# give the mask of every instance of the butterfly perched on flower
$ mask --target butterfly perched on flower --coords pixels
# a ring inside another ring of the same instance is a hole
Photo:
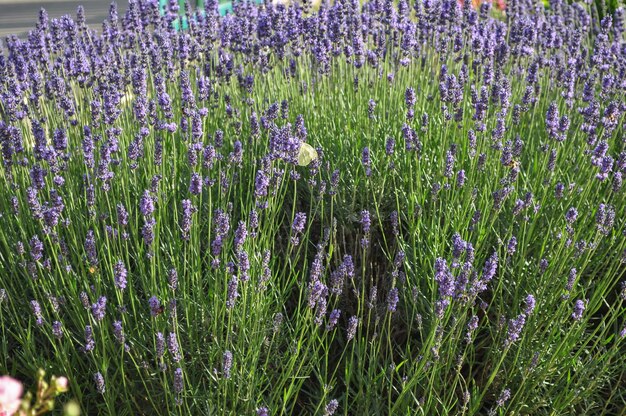
[[[306,143],[302,143],[299,150],[298,159],[298,166],[307,166],[313,161],[317,159],[318,157],[317,151],[310,145]]]

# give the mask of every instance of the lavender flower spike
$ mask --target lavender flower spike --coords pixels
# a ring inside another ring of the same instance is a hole
[[[127,287],[127,271],[123,262],[120,260],[114,265],[114,282],[117,289],[123,290]]]
[[[585,302],[579,299],[575,301],[574,310],[571,316],[575,321],[579,321],[582,319],[583,313],[585,309]]]
[[[101,373],[97,372],[94,376],[94,383],[95,381],[97,391],[101,394],[104,394],[106,390],[105,386],[105,382],[103,377]]]
[[[231,376],[231,372],[233,357],[232,353],[228,350],[226,350],[223,355],[223,361],[222,365],[224,377],[228,380]]]

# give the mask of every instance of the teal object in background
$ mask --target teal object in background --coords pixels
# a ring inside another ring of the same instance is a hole
[[[179,20],[173,22],[175,29],[179,30],[182,21],[182,29],[184,30],[188,28],[188,24],[187,19],[183,12],[184,8],[185,0],[179,0],[180,13],[181,17]],[[233,11],[232,1],[226,0],[219,0],[218,10],[220,15],[224,15]],[[204,13],[204,6],[205,0],[196,0],[195,3],[191,1],[192,6],[195,6],[197,10],[200,10],[200,13]],[[164,13],[169,2],[168,0],[159,0],[159,5],[161,14]],[[253,0],[257,3],[263,3],[263,0]]]

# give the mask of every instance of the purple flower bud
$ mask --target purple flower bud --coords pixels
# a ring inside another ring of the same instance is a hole
[[[270,184],[270,178],[264,170],[258,170],[257,173],[255,183],[255,197],[260,198],[267,196],[268,192],[268,188]]]
[[[557,153],[556,149],[552,149],[549,156],[548,165],[548,169],[551,173],[552,172],[555,170],[556,165]]]
[[[517,318],[509,320],[508,330],[507,335],[505,342],[505,346],[509,346],[513,343],[519,339],[522,330],[525,324],[526,320],[526,314],[520,314]]]
[[[361,240],[361,244],[362,248],[366,248],[369,244],[369,235],[371,227],[371,223],[370,214],[368,210],[363,210],[361,213],[361,220],[360,220],[364,234],[365,234]]]
[[[122,322],[120,321],[114,321],[113,324],[113,333],[116,340],[119,344],[124,345],[125,341],[125,335],[124,337]]]
[[[153,197],[148,190],[145,190],[141,198],[140,203],[140,211],[144,217],[149,217],[154,213],[155,209],[154,202],[155,202]]]
[[[145,219],[144,224],[141,230],[141,234],[145,244],[148,246],[150,246],[154,240],[154,227],[156,226],[156,222],[154,218],[149,218]]]
[[[330,416],[334,415],[337,410],[339,406],[338,400],[334,399],[333,398],[325,407],[324,412],[324,416]]]
[[[347,340],[349,341],[353,339],[355,337],[357,329],[359,323],[359,319],[355,316],[352,316],[349,320],[347,330]]]
[[[116,287],[121,290],[125,289],[127,285],[127,271],[121,259],[114,266],[114,282]]]
[[[45,187],[45,178],[48,172],[46,169],[44,169],[37,165],[34,165],[30,172],[30,176],[32,184],[35,189],[40,190]]]
[[[405,103],[408,108],[412,108],[415,106],[416,100],[416,96],[415,91],[412,87],[408,87],[405,92]]]
[[[107,299],[105,296],[101,296],[95,303],[91,305],[91,310],[94,317],[97,321],[100,321],[104,319],[106,313],[106,309]]]
[[[574,286],[576,280],[577,274],[577,270],[576,268],[572,268],[569,273],[568,281],[566,286],[566,290],[567,292],[571,292]]]
[[[466,243],[461,237],[459,233],[455,233],[452,238],[452,247],[453,245],[452,255],[455,259],[459,259],[460,257],[466,249]]]
[[[85,328],[84,333],[85,337],[85,341],[84,352],[88,352],[92,351],[95,347],[95,342],[93,338],[93,334],[92,327],[88,325]]]
[[[585,309],[585,302],[579,299],[575,301],[574,310],[570,317],[576,321],[582,320],[582,316]]]
[[[371,167],[370,151],[368,147],[364,147],[362,153],[362,163],[365,169],[366,177],[370,177],[372,172]]]
[[[43,257],[43,253],[44,247],[43,243],[39,240],[38,236],[35,235],[30,241],[31,252],[30,254],[33,261],[38,261],[42,259]]]
[[[159,358],[163,356],[165,352],[165,339],[164,335],[160,332],[159,331],[156,335],[156,354],[158,358]]]
[[[507,245],[507,251],[510,256],[512,256],[516,251],[517,244],[517,240],[515,236],[512,236]]]
[[[393,287],[389,292],[387,298],[387,308],[389,312],[395,312],[397,308],[397,306],[399,299],[399,292],[397,287]]]
[[[43,323],[42,313],[40,305],[36,300],[32,300],[30,303],[31,308],[36,319],[36,324],[40,327]]]
[[[168,339],[168,348],[173,361],[175,362],[179,362],[182,358],[180,354],[179,347],[176,335],[174,332],[170,332]]]
[[[96,387],[97,391],[101,394],[104,394],[106,390],[105,386],[105,382],[103,377],[101,373],[99,372],[98,372],[94,374],[94,380]]]
[[[497,400],[496,405],[499,408],[504,406],[506,402],[510,399],[511,393],[510,389],[506,388],[501,393]]]
[[[483,273],[482,280],[486,283],[491,281],[495,275],[497,271],[498,261],[498,257],[497,252],[494,252],[491,257],[487,261],[483,269]]]
[[[615,217],[615,210],[612,206],[604,204],[600,204],[597,212],[596,213],[596,225],[597,229],[601,234],[606,236],[610,234],[612,229],[614,225]]]
[[[181,224],[182,237],[184,241],[189,241],[190,235],[192,224],[192,218],[193,214],[197,211],[197,209],[188,198],[181,201],[182,206],[183,216]]]
[[[240,281],[245,282],[250,279],[249,272],[250,266],[248,254],[245,250],[240,250],[237,256],[237,265],[239,269],[240,277]]]
[[[179,395],[183,392],[184,384],[183,373],[181,368],[177,368],[174,373],[174,390],[177,395]]]
[[[568,224],[572,225],[576,220],[578,216],[578,212],[576,208],[572,207],[566,212],[565,217],[565,218]]]
[[[556,184],[556,185],[554,188],[554,197],[557,199],[563,198],[563,192],[565,189],[565,185],[564,185],[560,182]]]
[[[228,309],[232,309],[235,305],[236,300],[239,295],[237,291],[238,285],[238,280],[236,276],[233,276],[228,284],[227,298],[226,305]]]
[[[526,307],[525,305],[524,313],[529,316],[531,315],[535,307],[536,303],[534,296],[532,294],[528,294],[526,298],[525,299]]]
[[[58,321],[54,321],[52,327],[52,332],[53,334],[57,339],[61,339],[63,336],[63,330],[62,323]]]
[[[118,204],[116,208],[117,210],[118,224],[123,227],[124,227],[128,224],[129,216],[129,215],[125,208],[123,204]]]
[[[329,331],[333,330],[335,327],[341,314],[341,310],[337,309],[334,309],[331,313],[329,317],[329,321],[326,328]]]
[[[295,213],[295,216],[292,225],[292,232],[291,243],[296,247],[299,243],[299,235],[303,232],[306,225],[306,219],[307,221],[306,213],[302,212]]]
[[[235,251],[238,252],[242,249],[243,245],[244,244],[247,237],[248,232],[247,230],[245,221],[239,221],[239,223],[234,235],[234,241]]]
[[[223,373],[225,378],[228,379],[231,377],[231,369],[233,361],[233,357],[232,353],[228,350],[226,350],[223,355],[223,360],[222,365]]]
[[[435,314],[440,321],[444,318],[446,310],[450,304],[450,300],[448,299],[440,299],[435,302]]]
[[[195,173],[193,173],[190,180],[189,191],[192,195],[200,195],[202,191],[202,178],[199,174]]]
[[[152,317],[156,317],[157,316],[162,312],[162,308],[161,304],[159,300],[156,296],[153,296],[149,298],[148,302],[150,309],[150,313]]]
[[[467,327],[466,340],[471,343],[473,332],[478,328],[479,318],[475,315],[473,315],[468,323]]]
[[[457,174],[457,186],[460,188],[464,186],[466,178],[465,175],[465,171],[463,170],[459,170],[459,171]]]
[[[446,178],[448,178],[452,176],[452,171],[454,168],[454,155],[448,150],[446,153],[446,168],[443,174]]]
[[[80,292],[79,297],[84,308],[86,309],[90,309],[91,305],[89,298],[87,293],[83,291],[84,292]]]
[[[389,137],[386,142],[385,150],[387,155],[389,156],[393,155],[395,146],[395,141],[393,138]]]
[[[398,236],[399,234],[399,219],[398,212],[394,210],[390,214],[390,218],[392,225],[392,232],[394,236]]]
[[[374,117],[374,113],[376,106],[376,102],[372,99],[370,99],[368,103],[368,117],[369,119],[373,119]]]
[[[454,276],[450,272],[446,260],[441,258],[437,258],[434,265],[435,273],[434,278],[438,285],[440,298],[450,297],[454,295],[455,285]]]

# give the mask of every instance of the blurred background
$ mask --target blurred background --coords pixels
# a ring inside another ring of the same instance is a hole
[[[95,28],[99,27],[103,20],[107,18],[111,0],[81,0],[77,1],[63,0],[0,0],[0,39],[4,39],[7,35],[15,34],[24,39],[30,30],[34,27],[37,20],[40,8],[45,8],[48,13],[50,18],[58,18],[66,14],[70,15],[75,19],[76,11],[77,7],[82,4],[84,6],[87,23],[91,26]],[[127,1],[122,0],[117,2],[120,16],[126,11],[126,7]]]

